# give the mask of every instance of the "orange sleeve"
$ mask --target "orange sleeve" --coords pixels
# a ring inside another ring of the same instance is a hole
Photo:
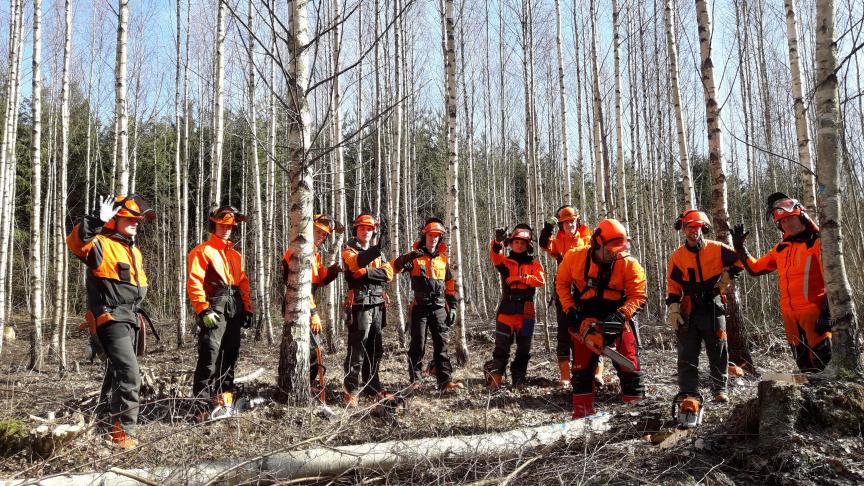
[[[534,260],[533,262],[531,274],[527,274],[523,276],[520,276],[520,281],[526,285],[530,287],[539,287],[545,285],[545,273],[541,265],[538,261]]]
[[[355,272],[361,269],[360,268],[357,263],[358,252],[353,249],[349,247],[345,247],[342,252],[342,258],[345,264],[346,269],[350,272]],[[391,271],[392,273],[392,267],[390,267]]]
[[[237,256],[240,260],[240,276],[238,284],[244,304],[245,311],[250,314],[254,312],[253,309],[251,299],[250,283],[243,264],[243,260],[237,252]]]
[[[74,255],[82,259],[86,258],[87,255],[97,240],[95,237],[88,242],[85,242],[81,239],[79,229],[80,231],[80,223],[75,225],[66,239],[67,246]]]
[[[641,265],[633,258],[630,257],[624,261],[628,264],[624,268],[627,273],[625,285],[626,293],[626,300],[619,310],[629,321],[634,317],[645,304],[647,300],[646,288],[647,288],[645,272]]]
[[[386,273],[388,282],[393,280],[394,276],[394,271],[392,265],[385,259],[381,258],[381,266],[377,268],[382,270]]]
[[[576,260],[575,256],[578,252],[574,251],[570,251],[565,254],[563,259],[559,266],[555,279],[555,290],[562,308],[566,312],[571,308],[575,307],[575,302],[571,291],[571,287],[573,283],[572,272],[572,268]]]
[[[285,252],[281,262],[282,270],[283,284],[287,282],[288,275],[290,271],[289,265],[292,253],[290,246]]]
[[[494,266],[500,265],[504,262],[505,258],[503,254],[503,244],[492,239],[490,243],[490,258]]]
[[[313,264],[316,270],[312,274],[312,283],[318,285],[322,284],[323,280],[327,273],[327,268],[322,264],[322,260],[321,256],[319,252],[315,251],[313,257]]]
[[[749,257],[742,262],[744,267],[750,275],[757,276],[763,275],[777,270],[777,265],[774,247],[769,252],[757,260],[753,257]]]
[[[188,257],[187,288],[187,292],[192,306],[196,314],[200,314],[209,307],[204,287],[204,282],[205,274],[208,263],[203,253],[199,248],[195,248],[190,253]]]

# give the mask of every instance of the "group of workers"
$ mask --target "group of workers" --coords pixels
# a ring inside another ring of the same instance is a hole
[[[639,362],[640,338],[636,316],[647,301],[645,270],[629,251],[630,241],[626,227],[614,219],[605,219],[589,230],[573,206],[563,206],[545,223],[538,239],[528,224],[496,229],[490,244],[490,260],[500,275],[501,295],[496,314],[494,351],[482,370],[491,391],[502,387],[509,363],[510,381],[517,390],[525,386],[535,324],[535,292],[547,282],[544,270],[535,255],[534,241],[559,263],[554,283],[558,325],[556,350],[562,386],[572,386],[572,418],[593,414],[595,387],[603,382],[602,354],[610,357],[620,380],[623,401],[630,402],[645,397],[644,375]],[[781,309],[788,341],[801,372],[821,371],[831,358],[830,321],[821,270],[819,229],[798,201],[778,192],[768,197],[767,212],[784,235],[782,241],[760,259],[753,258],[744,246],[748,232],[739,224],[732,231],[733,247],[705,238],[712,228],[706,213],[693,209],[682,212],[673,227],[683,233],[684,242],[669,258],[667,274],[667,321],[678,337],[678,378],[681,395],[699,395],[698,363],[703,341],[708,355],[711,392],[715,402],[726,403],[729,362],[726,333],[726,290],[741,269],[755,276],[778,271]],[[358,407],[360,395],[379,400],[392,398],[379,381],[379,367],[384,351],[382,336],[388,302],[385,286],[399,273],[408,273],[413,297],[409,305],[410,337],[407,364],[410,389],[421,389],[424,373],[434,376],[439,390],[452,393],[465,387],[455,379],[448,352],[450,331],[457,317],[457,298],[454,278],[447,256],[445,223],[436,217],[426,220],[412,249],[389,262],[382,253],[378,221],[370,214],[359,214],[352,223],[352,235],[341,249],[341,262],[325,266],[318,249],[340,226],[326,214],[314,216],[313,289],[324,287],[343,273],[348,290],[344,305],[348,331],[343,384],[345,407]],[[122,448],[134,448],[141,381],[137,358],[143,349],[146,315],[140,307],[148,290],[142,255],[135,242],[139,222],[156,216],[140,195],[105,197],[94,214],[85,215],[66,238],[70,251],[87,265],[88,310],[85,325],[107,366],[100,399],[113,443]],[[253,326],[254,311],[242,257],[232,244],[231,233],[247,217],[233,206],[221,206],[208,213],[209,239],[188,254],[187,292],[198,321],[198,358],[192,387],[200,419],[213,418],[216,411],[231,411],[234,404],[234,373],[243,329]],[[319,340],[322,320],[310,295],[310,388],[324,402],[324,365]],[[433,356],[426,370],[422,368],[427,336],[432,338]],[[283,279],[289,279],[292,254],[290,248],[283,256]]]

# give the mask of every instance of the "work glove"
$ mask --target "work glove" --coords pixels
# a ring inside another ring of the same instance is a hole
[[[114,199],[112,196],[106,196],[101,199],[99,206],[99,218],[102,222],[106,223],[112,219],[121,209],[119,206],[115,208]]]
[[[669,304],[667,311],[667,323],[676,333],[684,326],[685,322],[680,310],[680,303],[677,302]]]
[[[558,220],[557,218],[553,216],[545,220],[545,226],[554,228],[554,226],[558,224]]]
[[[500,243],[504,241],[506,239],[507,235],[507,228],[505,227],[503,228],[496,228],[495,231],[495,241],[499,242]]]
[[[310,328],[311,332],[315,333],[319,333],[321,330],[321,321],[320,317],[317,313],[311,315]]]
[[[225,318],[219,313],[211,309],[205,309],[199,316],[201,320],[202,325],[206,328],[211,329],[217,326],[225,323]]]
[[[820,315],[816,322],[815,327],[815,331],[820,334],[826,333],[832,331],[832,320],[830,315],[830,311],[824,310]]]
[[[734,226],[731,232],[732,242],[733,240],[733,245],[736,250],[743,249],[744,245],[746,239],[749,234],[749,231],[746,231],[743,224],[739,223]]]
[[[581,324],[581,317],[578,311],[574,308],[570,308],[567,312],[566,317],[567,315],[567,326],[575,331],[578,332]]]
[[[457,315],[457,310],[454,306],[449,308],[448,312],[447,323],[450,327],[451,326],[455,323]]]
[[[251,312],[244,312],[244,317],[242,325],[243,330],[244,329],[248,329],[252,328],[254,321],[254,314]]]
[[[729,286],[731,285],[733,278],[727,269],[724,269],[720,276],[720,277],[714,287],[720,291],[720,293],[725,293]]]
[[[616,339],[622,334],[626,318],[619,310],[603,318],[602,324],[604,337],[604,344],[608,346],[613,344]]]

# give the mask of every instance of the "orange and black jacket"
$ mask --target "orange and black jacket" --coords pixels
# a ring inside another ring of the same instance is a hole
[[[536,288],[545,284],[545,273],[540,263],[527,253],[518,253],[510,252],[508,256],[503,255],[503,245],[493,239],[490,244],[490,258],[494,266],[501,275],[502,293],[498,313],[509,314],[522,314],[525,301],[533,301]],[[508,277],[515,277],[518,279],[511,283],[507,283]]]
[[[209,240],[195,247],[188,255],[188,266],[187,291],[194,311],[199,315],[210,307],[209,298],[225,295],[229,295],[239,291],[243,302],[245,311],[249,314],[253,312],[251,301],[249,281],[244,270],[242,258],[239,252],[233,249],[233,243],[211,235]]]
[[[757,261],[744,249],[740,249],[738,253],[745,269],[753,276],[765,275],[774,271],[778,271],[781,309],[787,311],[798,311],[811,309],[815,307],[822,309],[826,307],[825,286],[822,272],[821,251],[821,242],[819,233],[807,229],[803,233],[785,238]]]
[[[571,236],[562,230],[557,231],[556,237],[552,240],[551,235],[541,230],[539,241],[540,247],[550,255],[560,264],[564,256],[569,250],[580,247],[590,245],[591,230],[583,224],[578,227],[575,235]]]
[[[644,270],[635,258],[625,252],[621,258],[608,264],[598,263],[593,259],[591,247],[585,246],[569,251],[559,266],[555,284],[558,297],[565,313],[574,307],[582,316],[602,319],[619,310],[630,321],[642,308],[646,302],[646,279]]]
[[[373,246],[364,250],[356,238],[352,238],[343,246],[342,257],[344,263],[346,283],[349,289],[347,299],[348,305],[379,305],[385,303],[385,284],[393,279],[394,274],[393,269],[389,262],[383,258],[379,247]],[[356,278],[353,274],[365,269],[362,275]]]
[[[432,254],[425,246],[421,246],[419,242],[415,242],[412,247],[413,250],[418,250],[423,254],[410,262],[405,255],[396,258],[391,264],[395,273],[406,271],[410,274],[411,289],[415,295],[411,305],[422,305],[455,308],[457,301],[455,290],[455,282],[445,254],[446,246],[441,242]]]
[[[334,280],[338,276],[339,272],[334,269],[329,269],[323,265],[321,255],[316,249],[313,254],[312,277],[312,289],[313,293],[317,290],[324,287]],[[293,253],[290,247],[284,253],[282,261],[282,270],[283,282],[287,284],[288,275],[290,271],[289,266],[290,259]],[[317,314],[317,306],[315,300],[314,295],[310,295],[310,308],[312,316]]]
[[[132,240],[115,231],[103,228],[104,223],[97,217],[87,215],[72,230],[66,240],[70,251],[88,267],[86,282],[88,298],[88,307],[98,326],[110,321],[137,323],[136,309],[144,300],[147,290],[147,278],[144,271],[142,254]]]
[[[734,276],[741,271],[742,267],[733,248],[720,242],[709,240],[702,240],[699,246],[691,248],[685,243],[675,250],[669,259],[667,273],[667,293],[666,304],[681,303],[685,311],[693,305],[699,305],[711,302],[721,292],[715,287],[725,268]]]

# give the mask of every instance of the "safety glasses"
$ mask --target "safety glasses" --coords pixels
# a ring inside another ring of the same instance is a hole
[[[775,202],[769,213],[773,218],[775,222],[788,216],[801,214],[801,210],[802,206],[798,200],[789,198],[790,199],[783,199]]]

